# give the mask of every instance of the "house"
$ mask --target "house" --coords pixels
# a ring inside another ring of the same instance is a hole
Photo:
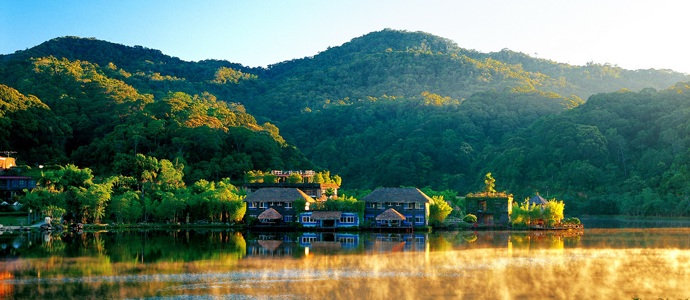
[[[285,225],[286,223],[297,222],[297,214],[294,205],[295,200],[302,199],[306,202],[305,208],[300,210],[308,210],[310,203],[316,202],[313,198],[296,188],[262,188],[246,196],[244,200],[247,204],[247,214],[249,217],[258,218],[263,225]]]
[[[465,197],[465,201],[467,208],[467,213],[474,214],[477,218],[477,222],[483,224],[505,224],[510,222],[510,215],[512,211],[513,194],[497,193],[477,193],[475,194],[469,194]]]
[[[351,227],[359,226],[359,217],[357,213],[351,212],[329,211],[312,211],[308,212],[304,212],[300,214],[299,222],[305,227],[328,228]]]
[[[318,199],[321,201],[325,201],[329,192],[333,192],[333,196],[337,198],[337,193],[339,186],[334,183],[295,183],[280,182],[276,183],[246,183],[245,187],[248,193],[252,193],[264,188],[275,188],[298,189],[302,191],[307,195],[314,199]]]
[[[432,199],[416,188],[378,188],[360,200],[365,202],[365,210],[364,214],[365,220],[376,226],[388,226],[392,227],[415,226],[428,226],[429,210]]]
[[[12,168],[16,166],[16,163],[15,158],[7,157],[1,157],[0,155],[0,170],[4,169],[8,169]]]
[[[259,182],[252,182],[244,183],[248,193],[251,193],[263,188],[295,188],[299,189],[309,196],[320,201],[325,201],[330,196],[337,198],[337,193],[339,185],[335,183],[314,183],[313,180],[316,173],[311,170],[290,171],[280,170],[272,170],[271,174],[277,177],[278,181],[273,183]],[[286,180],[292,174],[297,174],[301,176],[304,182],[305,183],[290,183]]]
[[[537,193],[536,196],[533,197],[528,200],[530,206],[535,205],[541,205],[543,209],[544,205],[548,204],[548,201],[547,201],[538,194],[540,193]]]
[[[10,199],[18,193],[22,193],[24,189],[31,190],[36,187],[36,182],[33,178],[25,176],[17,176],[20,170],[16,168],[16,162],[14,158],[8,157],[0,157],[0,199],[5,200]]]

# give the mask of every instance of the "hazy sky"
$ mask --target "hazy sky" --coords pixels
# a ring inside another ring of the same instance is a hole
[[[589,61],[614,64],[627,69],[669,69],[690,73],[690,60],[686,54],[690,41],[687,35],[690,1],[638,0],[613,1],[599,0],[570,0],[520,1],[516,0],[434,1],[319,0],[315,1],[213,1],[209,0],[187,1],[170,0],[162,1],[121,0],[117,1],[56,1],[0,0],[0,55],[35,46],[52,38],[66,36],[94,37],[103,40],[132,46],[137,45],[160,50],[166,54],[186,60],[222,59],[250,66],[264,66],[286,60],[314,55],[330,46],[338,46],[356,37],[386,28],[413,31],[422,31],[453,40],[461,47],[486,52],[498,51],[505,48],[560,62],[581,65]]]

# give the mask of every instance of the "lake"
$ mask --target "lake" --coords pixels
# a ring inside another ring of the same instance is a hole
[[[587,228],[581,232],[553,231],[450,231],[406,234],[386,233],[290,233],[234,232],[229,230],[153,231],[86,232],[81,234],[47,235],[34,233],[21,235],[0,235],[0,299],[366,299],[631,299],[690,298],[690,224],[644,224],[606,223],[605,219],[586,220],[604,228]]]

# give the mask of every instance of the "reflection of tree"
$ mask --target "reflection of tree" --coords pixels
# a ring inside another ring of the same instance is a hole
[[[430,249],[433,251],[447,251],[452,250],[452,245],[444,236],[440,235],[433,235],[429,237],[429,241]]]
[[[232,266],[246,255],[246,242],[241,234],[228,231],[211,231],[207,233],[158,231],[142,232],[110,232],[86,233],[79,235],[68,233],[62,236],[53,236],[49,239],[39,236],[32,246],[20,248],[22,258],[32,262],[21,265],[16,273],[25,276],[34,276],[40,272],[42,276],[58,276],[113,275],[146,272],[166,272],[183,268],[189,270],[207,270],[215,268]],[[22,241],[22,245],[30,244]]]
[[[471,243],[476,241],[478,237],[474,234],[465,234],[467,235],[462,235],[462,239],[466,241],[467,242]]]

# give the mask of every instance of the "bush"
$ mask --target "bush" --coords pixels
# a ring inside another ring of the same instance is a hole
[[[513,227],[520,228],[524,228],[528,227],[526,222],[522,221],[517,222],[513,223]]]
[[[464,218],[463,216],[463,221],[467,222],[468,223],[476,223],[477,221],[477,217],[475,215],[471,214],[467,214]]]
[[[556,225],[556,221],[554,220],[549,220],[546,222],[546,226],[550,228],[555,226]]]
[[[567,218],[562,222],[565,224],[572,224],[577,225],[581,224],[580,220],[579,219],[575,217],[570,217],[572,218]]]

